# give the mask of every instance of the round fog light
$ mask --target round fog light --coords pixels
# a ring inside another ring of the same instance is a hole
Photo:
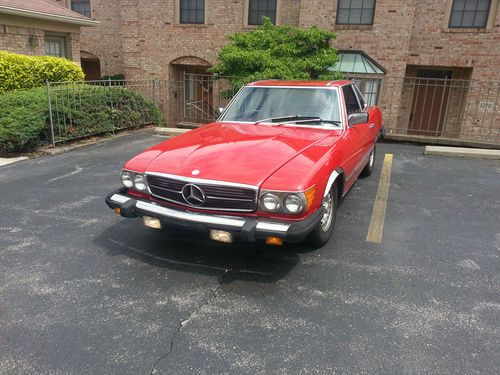
[[[299,213],[303,208],[303,203],[301,199],[296,195],[289,195],[285,198],[284,203],[284,205],[287,211],[291,213]]]
[[[126,187],[128,188],[132,188],[134,184],[132,175],[130,172],[124,171],[121,175],[122,184]]]
[[[140,174],[136,175],[134,181],[134,188],[140,191],[145,191],[147,187],[146,184],[145,180],[143,175],[138,175]]]
[[[262,195],[261,200],[262,205],[265,210],[271,211],[275,211],[279,209],[279,207],[280,201],[278,196],[274,194],[270,193],[265,193],[267,194]]]

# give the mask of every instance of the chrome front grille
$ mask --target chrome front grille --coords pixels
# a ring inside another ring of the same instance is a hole
[[[166,176],[154,174],[146,174],[148,185],[151,193],[154,197],[179,204],[200,209],[243,212],[251,212],[256,210],[257,195],[258,189],[250,186],[231,185],[231,183],[225,183],[217,181],[194,179],[185,179],[175,176]],[[185,199],[193,185],[202,191],[203,203],[193,204]]]

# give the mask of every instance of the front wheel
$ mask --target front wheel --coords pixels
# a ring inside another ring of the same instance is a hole
[[[361,171],[360,176],[363,177],[367,177],[371,175],[374,169],[374,165],[376,153],[376,146],[375,144],[370,154],[369,159],[363,170]]]
[[[326,197],[325,196],[322,203],[323,211],[323,215],[320,221],[310,235],[309,234],[308,242],[316,246],[321,246],[326,244],[329,240],[331,236],[333,231],[336,218],[337,209],[338,203],[338,186],[335,181],[332,187]]]

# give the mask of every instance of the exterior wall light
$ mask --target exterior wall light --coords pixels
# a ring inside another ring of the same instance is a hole
[[[37,47],[39,44],[38,37],[36,35],[32,34],[28,37],[28,45],[31,47]]]

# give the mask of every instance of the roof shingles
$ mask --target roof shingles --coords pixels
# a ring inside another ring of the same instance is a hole
[[[15,9],[23,10],[31,12],[43,13],[45,14],[84,20],[88,20],[88,18],[60,5],[51,2],[47,0],[0,0],[0,7],[7,7]]]

